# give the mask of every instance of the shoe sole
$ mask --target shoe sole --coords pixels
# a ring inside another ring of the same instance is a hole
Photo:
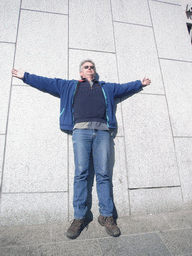
[[[120,236],[121,233],[119,229],[119,232],[116,234],[110,233],[110,231],[108,231],[105,227],[106,232],[111,236],[113,237],[117,237]]]
[[[66,236],[70,239],[75,239],[81,234],[79,233],[78,235],[72,236],[66,233]]]

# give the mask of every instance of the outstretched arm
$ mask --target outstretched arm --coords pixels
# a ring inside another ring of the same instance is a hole
[[[140,82],[142,82],[142,86],[145,86],[150,85],[151,81],[149,78],[144,77],[142,81]]]
[[[12,72],[12,76],[15,77],[20,78],[18,79],[23,79],[24,75],[25,72],[21,69],[16,70],[18,69],[13,69]]]
[[[23,80],[23,82],[27,84],[44,92],[46,92],[51,94],[54,96],[60,97],[64,85],[67,80],[60,79],[54,78],[48,78],[41,76],[40,76],[33,74],[28,73],[21,69],[14,69],[10,72],[12,72],[12,76]]]
[[[123,97],[131,93],[131,94],[139,91],[143,87],[149,85],[150,85],[151,81],[149,78],[144,77],[142,80],[137,80],[135,81],[122,84],[113,84],[114,88],[113,90],[113,94],[115,98]]]

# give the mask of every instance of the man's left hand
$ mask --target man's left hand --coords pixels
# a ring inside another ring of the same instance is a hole
[[[150,85],[151,81],[149,78],[144,77],[142,81],[142,85],[145,86]]]

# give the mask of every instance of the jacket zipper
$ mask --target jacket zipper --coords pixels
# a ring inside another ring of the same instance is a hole
[[[100,85],[102,89],[103,94],[105,99],[106,107],[106,117],[107,121],[107,125],[110,129],[109,125],[109,121],[108,112],[108,108],[107,97],[104,90],[102,84],[101,86],[101,82]]]
[[[78,83],[80,83],[74,80],[74,82],[76,85],[75,84],[75,89],[73,95],[72,104],[72,108],[71,106],[72,110],[73,122],[73,126],[74,124],[74,118],[73,111],[74,113],[73,107],[74,99],[77,89]]]

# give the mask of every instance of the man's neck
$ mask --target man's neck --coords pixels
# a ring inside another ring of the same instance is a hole
[[[94,76],[89,76],[87,77],[83,77],[86,79],[91,83],[91,82],[94,78]]]

